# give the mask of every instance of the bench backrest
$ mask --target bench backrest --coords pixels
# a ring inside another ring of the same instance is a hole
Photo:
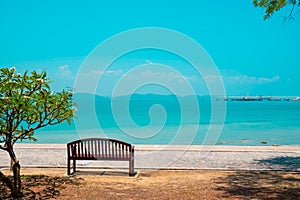
[[[125,142],[113,139],[103,138],[87,138],[85,139],[77,140],[69,143],[67,144],[68,158],[71,159],[85,159],[114,160],[129,160],[132,158],[134,150],[134,146]]]

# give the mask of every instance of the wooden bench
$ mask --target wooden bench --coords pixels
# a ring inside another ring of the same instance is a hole
[[[125,142],[113,139],[103,138],[88,138],[74,141],[67,144],[67,174],[70,175],[71,173],[71,160],[73,160],[73,174],[76,170],[76,160],[101,160],[124,161],[129,161],[129,176],[134,176],[134,146]]]

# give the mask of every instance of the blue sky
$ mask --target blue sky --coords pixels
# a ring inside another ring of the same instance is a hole
[[[114,35],[127,30],[146,27],[159,27],[171,29],[182,33],[194,39],[208,52],[222,75],[227,95],[266,95],[299,96],[300,75],[299,57],[297,56],[300,42],[300,19],[296,15],[294,21],[290,22],[283,28],[282,19],[289,12],[286,8],[267,21],[263,20],[263,10],[252,7],[252,1],[233,0],[229,1],[200,1],[196,0],[176,1],[157,0],[149,1],[32,1],[0,1],[0,67],[10,67],[15,66],[20,71],[36,69],[37,70],[46,69],[50,77],[54,80],[53,88],[57,90],[67,87],[72,87],[78,71],[83,61],[95,47],[108,38]],[[91,76],[104,75],[106,82],[101,83],[100,87],[105,85],[104,89],[96,92],[103,95],[109,95],[114,83],[132,67],[136,65],[145,64],[154,62],[168,65],[174,68],[190,81],[197,94],[202,95],[208,93],[199,77],[195,76],[183,59],[167,53],[154,51],[146,51],[128,54],[125,58],[121,58],[105,73],[97,71],[91,72]],[[135,75],[140,78],[155,76],[170,80],[172,87],[181,87],[181,79],[176,76],[163,71],[158,74],[150,69],[140,74]],[[152,87],[140,91],[164,93],[159,87]],[[178,95],[188,95],[183,92]]]

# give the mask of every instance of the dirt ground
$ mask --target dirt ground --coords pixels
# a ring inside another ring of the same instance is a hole
[[[152,171],[144,170],[140,171],[133,177],[128,177],[127,171],[117,171],[81,170],[71,177],[67,177],[65,169],[22,169],[23,195],[25,196],[21,199],[97,199],[101,200],[108,199],[175,199],[258,199],[300,199],[300,172],[241,172],[196,170],[160,170]],[[0,199],[9,199],[9,191],[0,182]],[[3,172],[9,174],[8,170]]]

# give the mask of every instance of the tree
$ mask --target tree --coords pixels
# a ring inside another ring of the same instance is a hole
[[[270,18],[273,14],[281,9],[286,6],[291,5],[291,8],[289,13],[284,19],[285,21],[293,18],[292,15],[296,6],[300,6],[300,0],[253,0],[253,3],[255,7],[260,7],[264,9],[265,9],[264,21]]]
[[[51,82],[46,76],[46,72],[37,73],[36,71],[32,71],[29,76],[27,69],[22,76],[20,73],[16,74],[16,68],[2,68],[0,71],[0,148],[8,153],[12,161],[13,179],[12,181],[0,171],[0,179],[10,188],[12,198],[18,198],[22,196],[21,189],[20,164],[14,151],[14,145],[17,141],[30,140],[36,141],[34,135],[34,131],[43,127],[50,125],[55,125],[67,121],[69,125],[74,116],[73,105],[71,98],[72,93],[68,90],[63,90],[54,94],[51,90],[49,85]]]

